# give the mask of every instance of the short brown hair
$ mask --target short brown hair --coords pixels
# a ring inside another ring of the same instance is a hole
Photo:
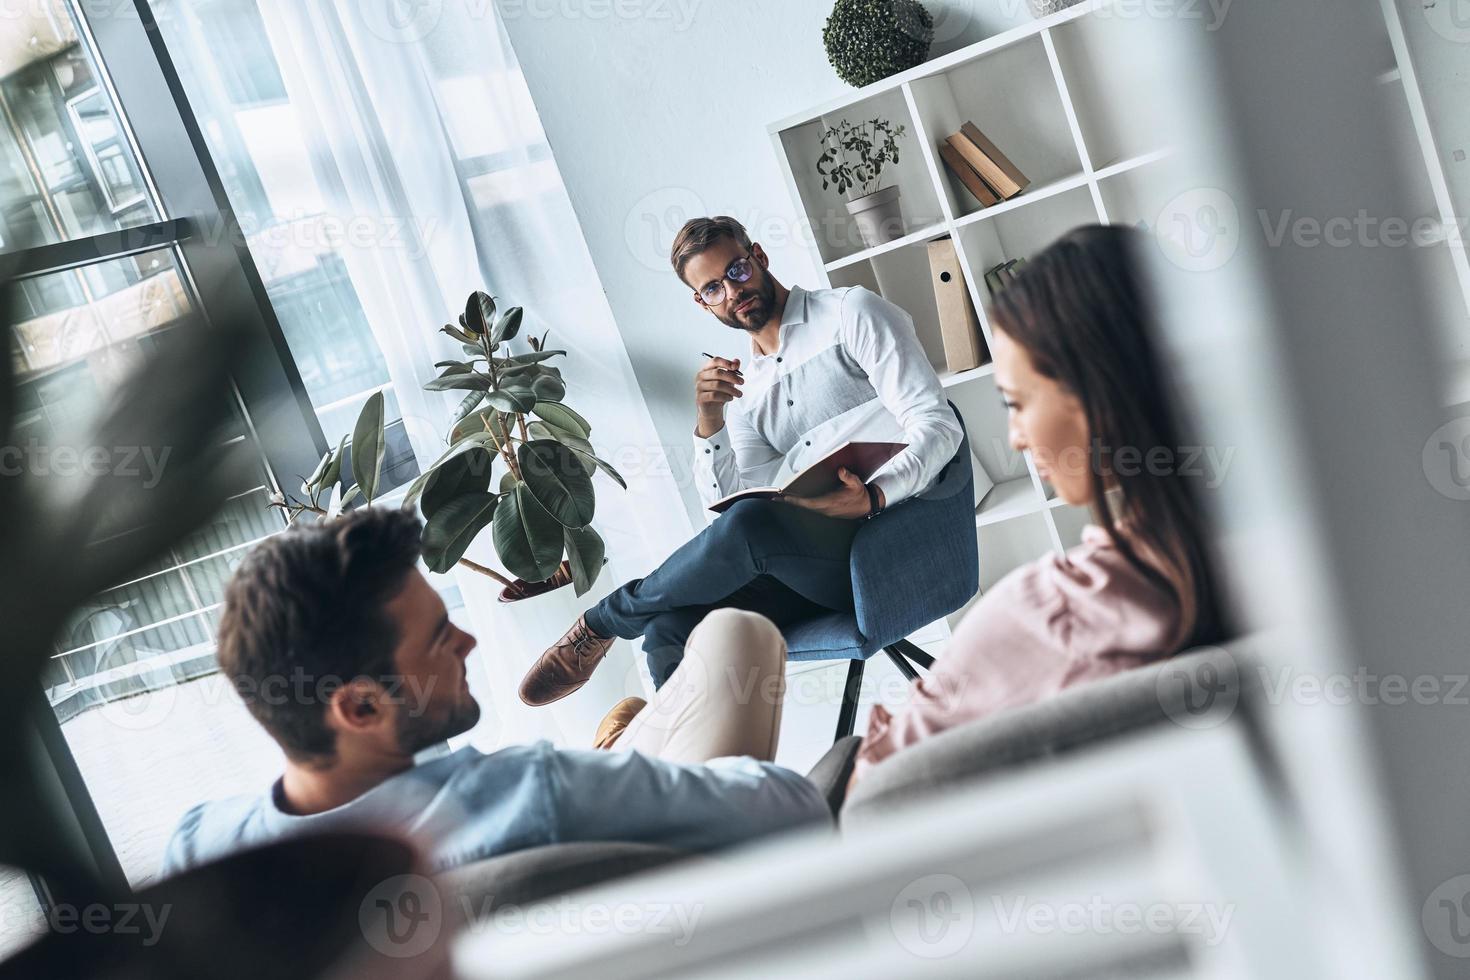
[[[389,508],[362,508],[339,519],[314,525],[298,525],[257,545],[237,569],[227,587],[218,638],[218,662],[251,713],[294,761],[330,760],[336,753],[335,737],[324,721],[330,689],[360,677],[385,680],[396,672],[393,656],[399,632],[384,607],[399,591],[421,557],[421,524],[411,512]]]
[[[745,227],[735,218],[727,216],[694,218],[685,224],[675,238],[671,253],[671,263],[683,282],[686,265],[698,255],[711,248],[722,238],[731,238],[742,248],[748,250],[752,247],[752,241]]]

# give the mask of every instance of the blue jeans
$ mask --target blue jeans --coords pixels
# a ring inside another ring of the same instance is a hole
[[[853,610],[850,564],[852,541],[862,522],[832,518],[790,504],[760,500],[739,501],[645,578],[629,582],[586,613],[586,623],[597,634],[628,639],[642,638],[654,684],[661,687],[681,661],[689,634],[711,610],[736,607],[764,614],[781,628],[826,612]]]

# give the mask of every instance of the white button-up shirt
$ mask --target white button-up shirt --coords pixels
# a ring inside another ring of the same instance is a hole
[[[872,477],[889,506],[928,488],[958,449],[963,435],[935,372],[917,338],[910,315],[864,287],[809,291],[793,286],[781,322],[778,347],[774,354],[758,355],[752,347],[752,360],[742,364],[743,396],[726,405],[726,426],[707,439],[696,436],[694,470],[701,496],[707,505],[739,490],[764,486],[777,486],[849,441],[905,442],[909,446]]]

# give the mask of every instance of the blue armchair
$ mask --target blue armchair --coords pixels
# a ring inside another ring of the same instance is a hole
[[[914,664],[927,669],[934,659],[904,637],[962,607],[979,591],[978,547],[973,502],[973,470],[968,435],[929,491],[893,506],[859,530],[853,542],[851,572],[855,606],[853,614],[833,612],[788,626],[784,631],[790,660],[851,660],[835,738],[852,735],[866,659],[882,649],[909,681],[918,679]]]

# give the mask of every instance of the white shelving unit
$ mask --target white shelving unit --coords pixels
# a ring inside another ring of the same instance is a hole
[[[926,248],[928,242],[953,237],[987,344],[992,338],[983,273],[1000,262],[1032,255],[1074,227],[1113,220],[1132,222],[1155,217],[1152,170],[1168,156],[1170,144],[1161,124],[1141,116],[1114,119],[1099,91],[1117,91],[1116,77],[1128,67],[1108,60],[1129,51],[1111,39],[1120,24],[1089,16],[1113,1],[1094,0],[991,38],[770,126],[770,134],[793,200],[815,231],[815,259],[829,286],[865,285],[912,314],[919,338],[964,420],[975,455],[996,485],[976,511],[982,594],[1016,566],[1076,544],[1087,519],[1086,510],[1062,506],[1038,475],[1032,459],[1009,448],[1006,415],[989,364],[961,373],[946,372]],[[822,130],[844,118],[856,121],[877,115],[908,127],[899,165],[884,177],[901,188],[906,234],[893,242],[866,249],[836,193],[823,190],[814,166]],[[972,120],[1031,178],[1031,187],[1017,198],[984,209],[946,170],[936,149],[942,140]]]
[[[983,272],[1001,262],[1034,254],[1073,228],[1094,222],[1153,225],[1166,205],[1184,191],[1210,185],[1169,165],[1170,148],[1179,144],[1167,120],[1151,115],[1152,99],[1132,97],[1152,83],[1134,53],[1132,18],[1106,15],[1117,0],[1089,1],[1003,33],[769,126],[773,144],[795,206],[815,231],[815,259],[829,286],[866,285],[911,313],[921,342],[965,420],[974,452],[997,486],[977,510],[982,592],[1023,562],[1076,545],[1089,518],[1086,510],[1065,505],[1039,477],[1030,456],[1013,453],[1007,445],[1006,419],[990,365],[957,374],[945,372],[937,309],[930,283],[926,244],[946,236],[953,238],[987,344],[992,340]],[[1464,93],[1448,90],[1449,68],[1438,71],[1439,89],[1425,93],[1416,57],[1442,64],[1466,48],[1448,54],[1433,47],[1444,40],[1415,0],[1381,0],[1388,28],[1382,64],[1370,65],[1400,130],[1396,142],[1408,151],[1415,217],[1431,217],[1449,229],[1470,204],[1470,163],[1453,175],[1447,169],[1464,151],[1442,147],[1430,125],[1449,126],[1463,115]],[[866,249],[837,194],[823,190],[815,168],[821,130],[845,118],[856,120],[881,116],[909,128],[899,165],[885,174],[885,183],[900,186],[907,234],[894,242]],[[1439,314],[1449,405],[1470,402],[1470,264],[1464,247],[1449,236],[1417,250],[1424,280]],[[973,120],[1033,182],[1025,194],[985,209],[948,172],[938,154],[939,143]]]

